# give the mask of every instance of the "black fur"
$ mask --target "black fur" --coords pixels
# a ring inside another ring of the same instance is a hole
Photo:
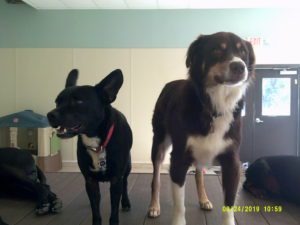
[[[1,217],[0,218],[0,225],[9,225],[3,221]]]
[[[36,208],[36,212],[39,216],[50,212],[55,213],[60,212],[62,207],[62,203],[53,192],[52,193],[49,186],[46,182],[46,178],[40,168],[36,165],[32,156],[28,151],[19,149],[11,148],[0,148],[0,178],[1,182],[0,189],[0,193],[11,196],[16,196],[29,198],[35,200],[37,204]]]
[[[93,217],[93,225],[102,225],[99,207],[101,197],[98,182],[109,181],[111,185],[110,189],[111,201],[111,210],[110,225],[115,225],[119,224],[119,218],[118,214],[120,199],[124,210],[129,210],[131,206],[128,196],[127,189],[127,179],[131,169],[130,151],[132,144],[132,133],[124,115],[110,105],[116,98],[117,94],[123,83],[123,76],[121,70],[116,70],[112,72],[98,84],[94,86],[75,86],[78,75],[78,70],[72,70],[69,75],[66,82],[66,88],[60,93],[56,99],[56,108],[48,113],[48,118],[52,126],[56,128],[59,127],[58,132],[58,136],[62,138],[69,138],[78,135],[77,153],[78,159],[78,164],[86,182],[86,189],[91,205]],[[107,159],[107,170],[104,172],[99,171],[97,172],[93,171],[94,167],[91,157],[84,143],[81,135],[85,135],[90,138],[95,137],[100,138],[102,144],[107,136],[110,128],[114,123],[114,130],[106,149]]]
[[[300,172],[300,157],[294,156],[270,156],[260,158],[250,165],[246,172],[246,180],[244,183],[243,187],[248,191],[257,197],[281,197],[300,205]]]

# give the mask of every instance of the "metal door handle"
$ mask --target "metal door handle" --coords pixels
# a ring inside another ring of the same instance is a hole
[[[265,122],[260,119],[260,118],[256,118],[255,122],[256,120],[256,123],[262,123]]]

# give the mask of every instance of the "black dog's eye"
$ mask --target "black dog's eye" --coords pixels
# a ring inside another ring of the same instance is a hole
[[[76,96],[73,96],[72,100],[73,104],[83,104],[83,100],[80,98]]]

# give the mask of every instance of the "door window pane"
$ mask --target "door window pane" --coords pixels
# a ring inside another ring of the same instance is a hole
[[[290,114],[290,104],[291,98],[290,83],[290,78],[263,78],[262,83],[262,115],[265,116],[289,116]]]

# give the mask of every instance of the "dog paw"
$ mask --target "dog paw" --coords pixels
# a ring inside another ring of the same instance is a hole
[[[213,207],[212,203],[208,200],[201,202],[199,202],[200,206],[201,209],[209,211],[213,209]]]
[[[109,225],[119,225],[119,223],[117,222],[113,222],[109,223]]]
[[[229,211],[227,212],[223,212],[222,215],[222,225],[235,225],[234,215],[233,211]]]
[[[131,207],[131,204],[129,199],[122,199],[121,203],[122,207],[122,211],[126,211],[124,212],[130,211]]]
[[[102,225],[102,223],[98,221],[94,222],[93,221],[92,225]]]
[[[53,213],[57,213],[61,212],[63,205],[62,201],[59,199],[57,198],[51,202],[50,205],[49,212]]]
[[[156,217],[160,216],[160,207],[154,206],[152,207],[150,207],[148,211],[148,217],[152,218],[156,218]]]
[[[176,214],[176,212],[173,216],[172,221],[172,225],[186,225],[186,222],[184,214]]]
[[[119,225],[119,221],[117,220],[110,219],[109,225]]]
[[[37,215],[43,215],[49,212],[50,204],[48,203],[41,203],[43,204],[39,204],[36,208],[35,211]]]
[[[264,199],[266,196],[266,191],[265,191],[262,189],[252,187],[248,189],[249,192],[257,198],[262,199]]]

